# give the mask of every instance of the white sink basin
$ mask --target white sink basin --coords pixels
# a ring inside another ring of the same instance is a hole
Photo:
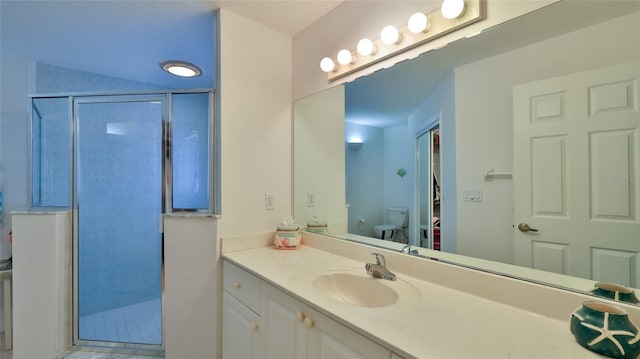
[[[328,298],[343,303],[366,307],[378,307],[387,306],[395,303],[399,297],[397,292],[377,279],[370,276],[365,276],[346,273],[336,273],[319,276],[315,279],[312,284],[319,293]]]
[[[348,270],[322,275],[313,280],[312,284],[316,291],[324,297],[343,304],[365,307],[385,307],[400,303],[404,305],[413,305],[418,303],[421,298],[419,291],[413,286],[401,278],[396,281],[391,281],[382,279],[378,279],[366,274],[364,270],[360,271],[354,271]]]

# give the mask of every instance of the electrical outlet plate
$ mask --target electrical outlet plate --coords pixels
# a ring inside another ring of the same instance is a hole
[[[307,207],[315,207],[315,194],[313,193],[307,193]]]

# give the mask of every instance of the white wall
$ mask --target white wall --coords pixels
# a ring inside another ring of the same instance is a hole
[[[29,63],[26,59],[14,56],[2,50],[0,54],[0,132],[1,136],[0,143],[0,189],[3,193],[2,229],[0,233],[0,259],[8,259],[11,255],[11,248],[8,241],[9,233],[11,228],[9,211],[26,208],[27,204],[27,151],[28,147],[27,138],[27,110],[26,99],[29,83]]]
[[[0,51],[0,190],[3,194],[2,223],[0,227],[0,259],[8,259],[12,254],[12,249],[9,243],[9,233],[11,229],[11,218],[9,212],[18,209],[25,208],[27,203],[27,172],[26,168],[27,158],[27,124],[26,99],[28,84],[29,63],[25,59],[13,56],[5,51]],[[0,320],[4,320],[4,307],[0,305]],[[0,298],[3,298],[3,290],[0,288]]]
[[[635,13],[497,56],[460,67],[455,70],[457,169],[457,193],[462,193],[464,189],[478,188],[483,190],[483,203],[464,202],[460,196],[457,201],[458,221],[458,253],[513,264],[512,224],[519,222],[513,216],[513,180],[498,179],[488,182],[483,179],[486,168],[510,171],[513,165],[512,147],[512,87],[516,84],[523,83],[639,59],[640,55],[637,45],[640,41],[640,13]]]
[[[212,216],[181,216],[169,215],[164,217],[165,241],[165,277],[164,320],[165,358],[170,359],[199,358],[215,358],[220,354],[219,342],[219,312],[217,308],[218,299],[219,267],[217,262],[216,221]]]
[[[501,0],[487,0],[487,14],[484,20],[469,26],[359,71],[331,83],[327,79],[327,74],[319,69],[319,60],[326,56],[334,57],[341,48],[354,49],[359,39],[365,37],[378,38],[380,30],[388,24],[404,25],[411,14],[417,11],[429,12],[440,6],[440,1],[429,2],[409,1],[345,1],[325,16],[298,34],[293,37],[293,99],[299,99],[335,85],[352,81],[356,78],[390,66],[400,61],[412,58],[420,54],[443,46],[455,40],[478,33],[478,32],[545,6],[558,0],[507,1]]]
[[[210,260],[217,261],[217,276],[210,278],[218,289],[216,297],[208,299],[211,306],[217,309],[215,318],[208,318],[218,324],[217,337],[210,339],[221,343],[221,284],[220,238],[241,234],[274,231],[283,217],[292,215],[292,126],[291,65],[291,38],[226,10],[220,9],[220,72],[221,167],[222,217],[218,220],[217,233],[212,233],[212,240],[217,239],[216,253],[208,253]],[[273,194],[275,210],[265,211],[265,193]],[[208,357],[213,358],[221,355],[221,347],[216,345],[217,353],[210,353]],[[183,348],[182,357],[188,357],[189,348]],[[208,343],[193,343],[198,346],[209,347]]]
[[[416,109],[409,117],[409,132],[412,136],[414,141],[416,136],[425,129],[434,116],[440,115],[440,130],[441,190],[441,251],[456,253],[457,249],[457,217],[456,210],[457,196],[456,141],[456,125],[455,75],[452,73],[442,81]],[[413,207],[416,212],[417,203]],[[416,167],[413,162],[411,168]]]
[[[21,214],[14,217],[15,258],[13,262],[13,359],[53,358],[65,351],[71,341],[71,283],[70,279],[71,263],[70,216],[68,212],[53,212],[37,214]]]
[[[222,218],[219,224],[219,235],[224,236],[275,230],[282,217],[292,215],[292,173],[291,169],[292,155],[291,42],[292,38],[223,9],[220,18],[221,118],[221,134]],[[265,193],[273,193],[275,210],[265,211]]]
[[[347,215],[345,192],[345,149],[344,134],[345,130],[344,121],[344,87],[338,86],[306,99],[301,100],[296,102],[294,108],[294,157],[293,161],[294,175],[293,191],[295,200],[293,213],[298,224],[303,226],[315,216],[327,221],[330,233],[342,233],[346,227]],[[307,194],[313,194],[315,204],[310,208],[307,204]]]

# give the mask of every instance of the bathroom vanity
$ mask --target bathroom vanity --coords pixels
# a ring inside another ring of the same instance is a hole
[[[228,261],[224,261],[223,320],[224,324],[223,339],[223,358],[322,358],[324,353],[332,353],[331,357],[358,358],[389,358],[391,354],[389,350],[317,310],[283,290],[262,280]]]
[[[398,276],[396,281],[377,279],[365,274],[365,263],[375,261],[370,247],[305,232],[302,246],[296,251],[277,251],[265,240],[227,251],[223,240],[223,358],[504,358],[596,358],[600,357],[577,344],[567,327],[570,311],[589,297],[434,261],[419,260],[409,255],[381,249],[389,268]]]

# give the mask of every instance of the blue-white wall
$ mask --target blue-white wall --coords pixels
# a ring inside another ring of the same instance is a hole
[[[347,146],[345,150],[346,170],[346,199],[348,206],[348,232],[362,235],[373,236],[372,227],[383,222],[384,192],[384,134],[382,129],[375,127],[360,125],[346,122],[345,133],[347,142],[357,139],[365,144],[358,150],[351,149]],[[366,220],[364,224],[357,224],[359,218]]]
[[[412,142],[406,125],[383,128],[355,124],[346,122],[346,143],[358,137],[364,144],[360,150],[353,150],[346,146],[346,170],[347,202],[349,206],[348,232],[365,235],[374,235],[373,230],[374,226],[386,223],[386,209],[390,207],[402,207],[411,208],[413,179],[410,170],[410,166],[413,160]],[[403,177],[398,176],[397,171],[401,168],[407,169],[407,174]],[[360,218],[365,220],[365,224],[357,224]]]

